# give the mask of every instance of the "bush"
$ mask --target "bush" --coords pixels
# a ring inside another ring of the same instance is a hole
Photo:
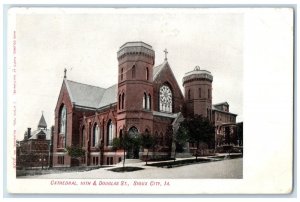
[[[69,156],[73,158],[77,158],[85,156],[85,150],[80,147],[76,146],[71,145],[73,146],[69,146],[66,148]]]

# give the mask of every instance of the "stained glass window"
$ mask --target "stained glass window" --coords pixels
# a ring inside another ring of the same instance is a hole
[[[172,92],[170,88],[168,86],[164,85],[160,88],[159,101],[159,103],[160,111],[165,112],[172,112],[172,103],[173,105],[172,98]]]

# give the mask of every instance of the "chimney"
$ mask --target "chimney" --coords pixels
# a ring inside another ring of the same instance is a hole
[[[27,130],[27,134],[28,140],[31,136],[31,128],[28,128]]]

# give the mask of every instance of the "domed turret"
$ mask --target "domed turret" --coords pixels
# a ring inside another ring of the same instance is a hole
[[[201,70],[199,66],[196,66],[193,71],[187,72],[183,78],[183,85],[187,82],[189,82],[197,80],[206,80],[211,82],[213,81],[213,77],[211,73],[212,72],[210,72],[206,70]]]

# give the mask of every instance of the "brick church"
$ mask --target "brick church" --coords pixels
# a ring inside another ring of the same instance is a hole
[[[123,151],[113,150],[112,142],[115,137],[120,137],[126,132],[130,135],[137,135],[143,133],[153,134],[159,140],[152,155],[161,156],[168,156],[172,150],[172,130],[183,118],[183,109],[190,114],[198,114],[209,118],[216,127],[216,137],[224,134],[223,125],[235,125],[237,115],[229,112],[228,102],[212,105],[212,87],[213,77],[211,73],[198,67],[191,71],[186,73],[183,79],[184,95],[182,93],[166,57],[162,64],[154,67],[155,53],[151,46],[143,42],[128,42],[121,46],[117,53],[118,65],[118,83],[108,88],[103,88],[68,80],[65,72],[55,111],[55,121],[53,143],[53,167],[68,167],[74,165],[66,151],[66,146],[75,145],[82,147],[86,152],[85,156],[76,164],[83,165],[107,165],[119,163],[123,158]],[[140,148],[137,155],[142,156],[144,151]]]

